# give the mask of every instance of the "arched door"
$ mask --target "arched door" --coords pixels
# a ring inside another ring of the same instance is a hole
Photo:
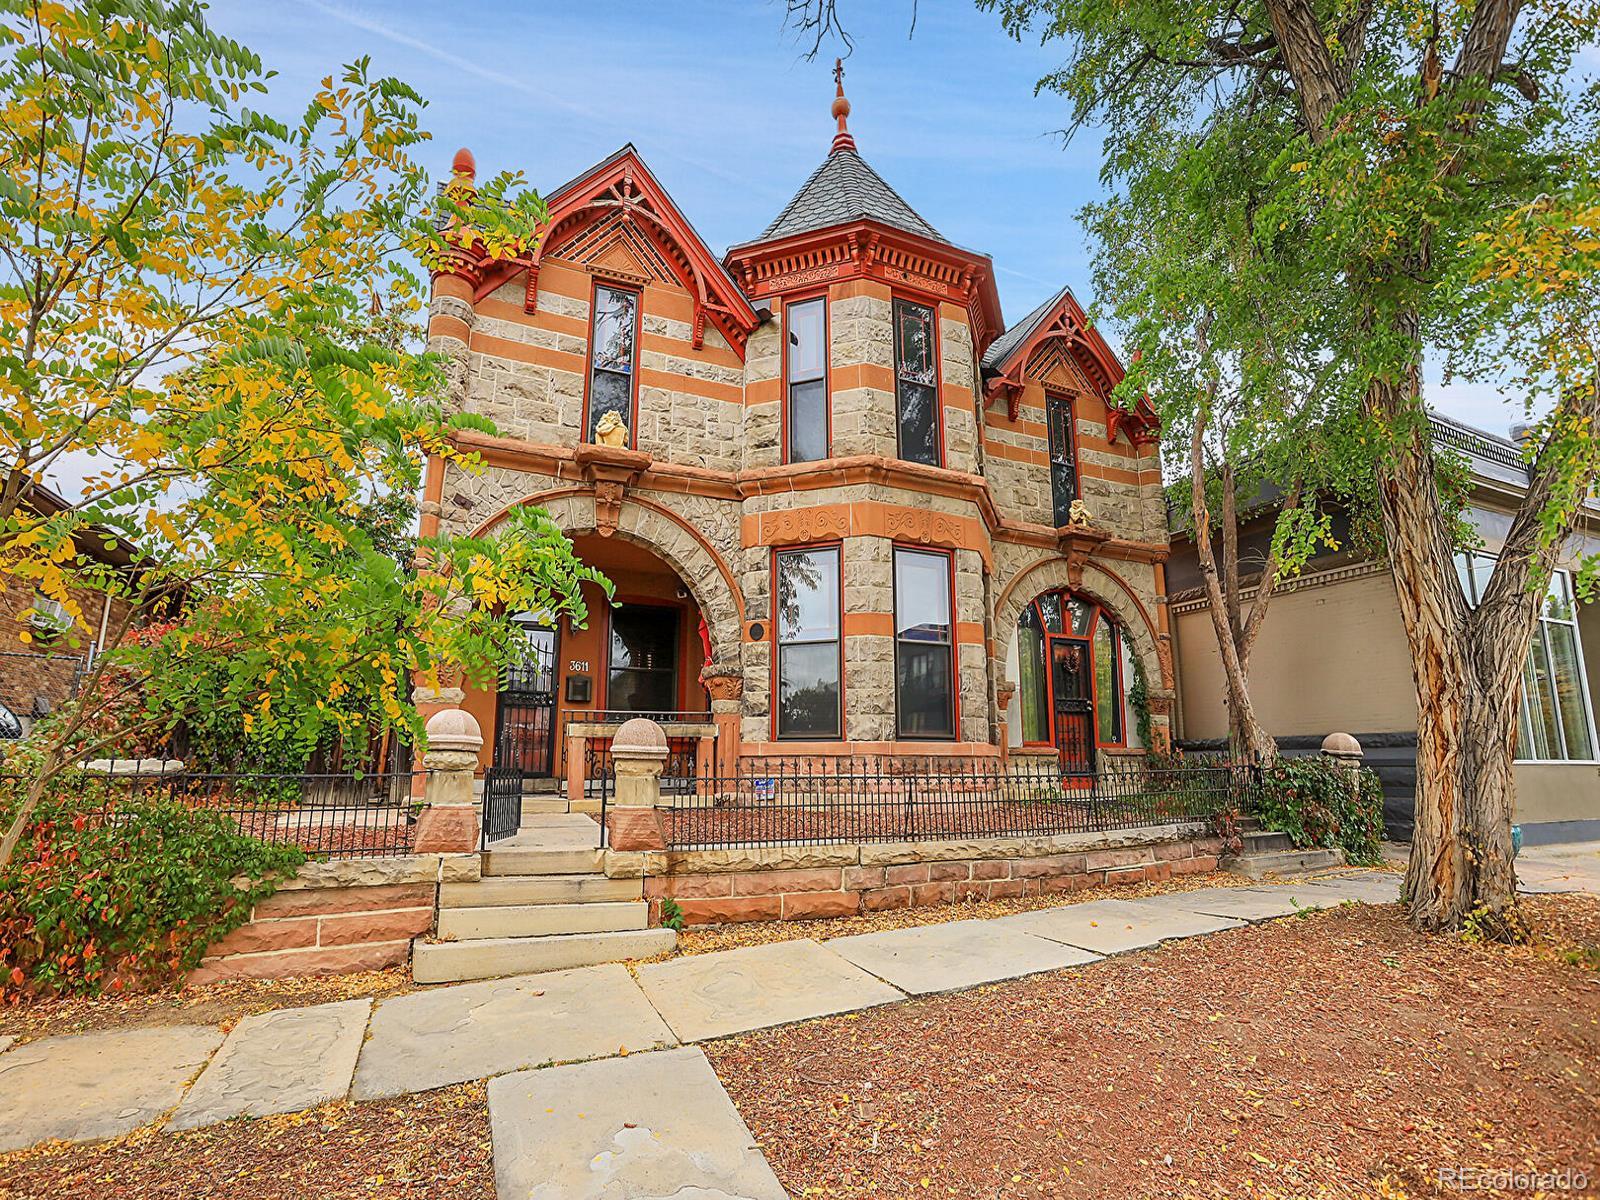
[[[1087,638],[1049,636],[1054,742],[1060,754],[1063,773],[1070,775],[1091,775],[1095,768],[1095,738],[1091,646]]]

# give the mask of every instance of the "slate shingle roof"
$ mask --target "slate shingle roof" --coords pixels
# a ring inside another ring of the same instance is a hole
[[[984,371],[997,371],[1012,351],[1025,342],[1038,326],[1065,297],[1069,289],[1065,287],[1008,329],[990,345],[982,357],[981,364]]]
[[[941,242],[948,242],[903,199],[852,147],[834,148],[757,240],[767,242],[864,218]]]

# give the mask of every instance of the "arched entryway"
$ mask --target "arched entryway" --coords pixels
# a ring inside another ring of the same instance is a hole
[[[1132,643],[1115,613],[1092,597],[1063,587],[1042,591],[1020,609],[1012,635],[1008,681],[1015,689],[1007,716],[1010,744],[1024,748],[1055,749],[1067,774],[1093,774],[1103,754],[1141,748],[1140,722],[1130,697],[1137,674]]]

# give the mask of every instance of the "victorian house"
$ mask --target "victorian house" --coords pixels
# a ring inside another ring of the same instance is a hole
[[[750,757],[1055,755],[1071,773],[1167,736],[1173,681],[1164,599],[1167,544],[1153,414],[1109,402],[1123,369],[1066,288],[1008,328],[1001,313],[990,259],[937,231],[871,167],[852,137],[841,80],[832,108],[836,129],[825,159],[760,233],[716,256],[630,145],[546,194],[549,222],[532,257],[494,263],[467,248],[433,279],[430,345],[453,360],[454,405],[490,418],[500,435],[458,434],[487,464],[479,474],[430,463],[423,528],[490,533],[514,505],[540,505],[616,587],[612,604],[595,591],[584,629],[522,613],[527,663],[464,701],[486,733],[482,764],[577,782],[588,767],[579,761],[627,713],[655,715],[719,773]],[[453,165],[458,183],[471,185],[475,163],[463,150]]]

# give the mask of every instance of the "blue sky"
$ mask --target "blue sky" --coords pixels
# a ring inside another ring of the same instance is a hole
[[[758,234],[826,154],[832,138],[832,47],[809,63],[793,33],[784,29],[782,0],[611,1],[607,3],[395,0],[214,0],[211,19],[219,29],[254,49],[278,75],[264,109],[298,114],[316,81],[353,57],[370,53],[377,70],[403,77],[430,100],[425,119],[435,138],[428,166],[442,176],[457,146],[472,148],[481,174],[519,169],[535,187],[549,189],[631,140],[715,252]],[[1064,103],[1052,94],[1034,95],[1034,82],[1059,61],[1058,49],[1008,40],[995,16],[960,0],[922,0],[910,36],[911,0],[861,0],[845,8],[857,49],[845,62],[851,129],[862,155],[950,241],[992,255],[1004,313],[1013,322],[1066,282],[1089,304],[1091,252],[1075,213],[1099,193],[1099,140],[1091,129],[1063,145]],[[1487,388],[1433,386],[1433,402],[1464,420],[1501,431],[1510,415]]]

